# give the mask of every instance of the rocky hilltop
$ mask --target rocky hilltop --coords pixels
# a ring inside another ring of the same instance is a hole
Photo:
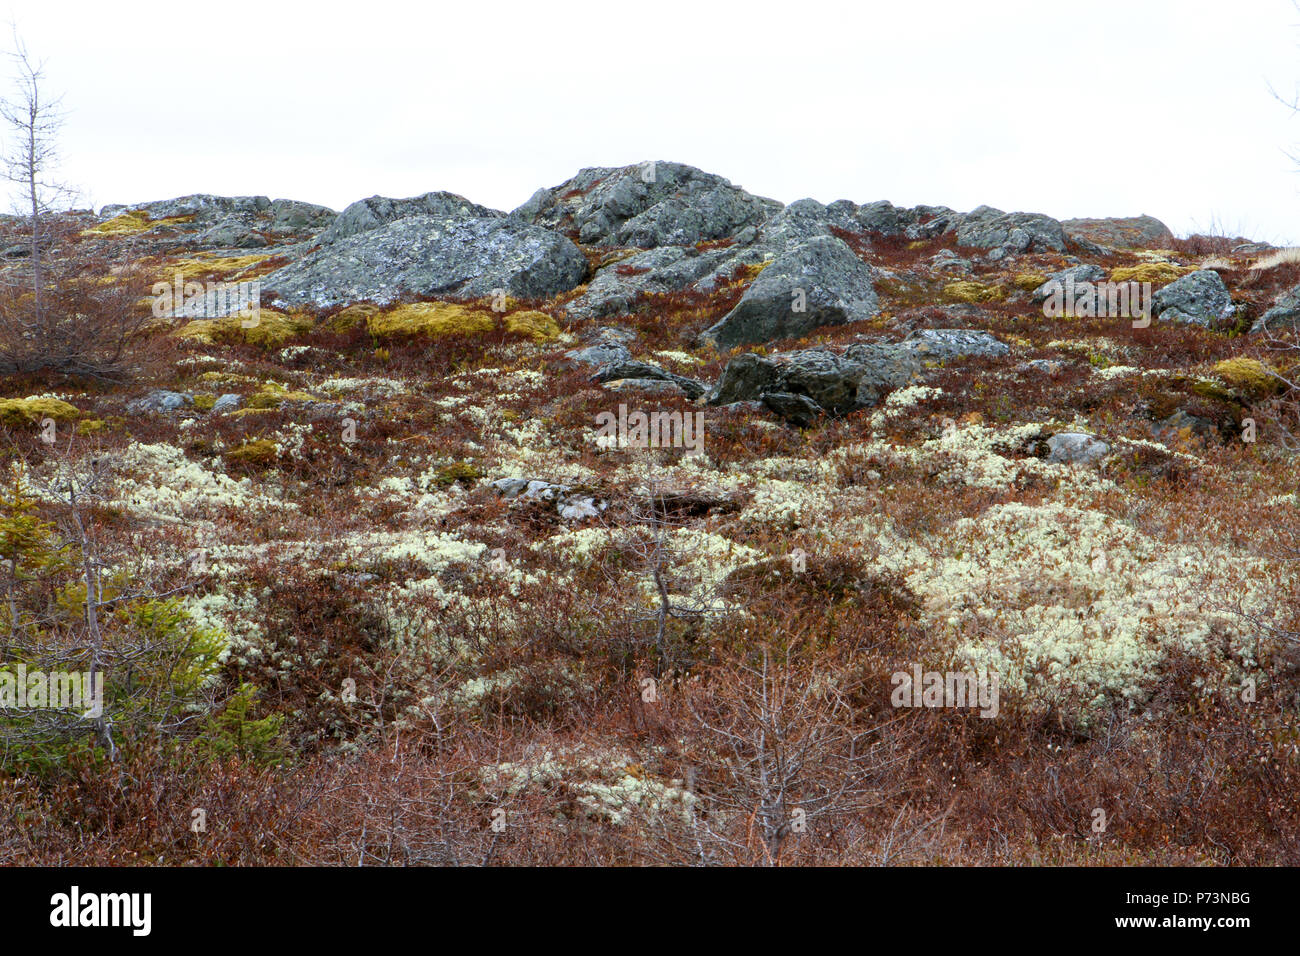
[[[744,768],[719,756],[735,743],[717,729],[753,718],[736,697],[778,657],[809,687],[835,687],[798,733],[877,724],[897,761],[861,789],[876,795],[854,811],[887,827],[902,806],[950,807],[953,843],[919,842],[915,860],[954,860],[988,834],[990,805],[1008,814],[999,833],[1083,830],[1098,792],[1125,788],[1132,814],[1103,851],[1111,861],[1221,860],[1221,847],[1278,861],[1245,836],[1202,831],[1182,844],[1165,839],[1181,818],[1151,793],[1193,774],[1228,809],[1232,787],[1272,787],[1251,777],[1214,777],[1223,753],[1164,750],[1248,682],[1267,704],[1233,718],[1257,740],[1292,740],[1299,660],[1292,634],[1296,474],[1287,415],[1300,296],[1300,257],[1241,237],[1177,237],[1154,217],[1059,220],[1039,213],[802,199],[786,206],[683,163],[585,169],[507,212],[446,192],[361,199],[339,212],[301,201],[199,195],[77,214],[77,243],[117,274],[136,269],[158,283],[258,283],[258,314],[159,319],[177,357],[163,373],[125,387],[9,381],[0,413],[36,494],[54,472],[33,437],[50,416],[101,462],[106,486],[99,512],[143,576],[181,594],[184,612],[224,642],[215,681],[258,688],[260,715],[279,715],[283,744],[304,760],[374,752],[395,733],[424,734],[441,761],[455,738],[467,818],[510,800],[563,832],[604,833],[612,846],[653,845],[660,860],[747,846]],[[1001,718],[909,711],[900,725],[891,676],[917,666],[997,676]],[[1079,850],[1044,838],[1006,850],[1008,861],[1074,860]],[[1012,805],[989,796],[1012,776],[1034,797]],[[791,852],[781,822],[766,822],[766,852]]]

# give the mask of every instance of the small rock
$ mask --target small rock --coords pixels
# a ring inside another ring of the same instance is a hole
[[[631,354],[627,347],[617,342],[605,341],[580,349],[572,350],[566,353],[566,358],[573,364],[584,364],[598,367],[631,360]]]
[[[964,274],[970,274],[973,267],[969,259],[959,257],[950,250],[944,249],[934,255],[930,260],[931,267],[939,271],[946,271]]]
[[[156,413],[169,413],[193,405],[193,396],[189,393],[183,393],[160,389],[156,389],[145,396],[127,403],[126,411],[131,414]]]
[[[1256,333],[1267,330],[1275,330],[1285,328],[1293,328],[1300,324],[1300,285],[1296,285],[1283,294],[1275,301],[1274,305],[1254,322],[1250,331]]]
[[[1086,282],[1093,282],[1104,280],[1107,276],[1106,270],[1096,265],[1083,264],[1051,274],[1046,281],[1031,293],[1031,301],[1036,303],[1043,302],[1058,291],[1064,292],[1065,282],[1070,281],[1076,284]]]
[[[542,500],[553,501],[559,499],[569,490],[567,486],[557,485],[543,480],[535,479],[529,481],[523,496],[527,498],[537,498]]]
[[[1184,409],[1180,409],[1152,426],[1152,433],[1157,440],[1165,443],[1176,442],[1186,435],[1193,435],[1208,443],[1219,439],[1218,429],[1212,421],[1203,417],[1194,415]]]
[[[516,497],[529,487],[529,479],[513,477],[496,479],[492,484],[500,493],[507,497]]]
[[[242,396],[237,393],[224,393],[216,399],[209,413],[215,413],[219,414],[228,413],[241,407],[243,400]]]
[[[558,512],[561,518],[567,520],[577,520],[592,517],[597,517],[604,510],[605,506],[604,502],[598,503],[591,497],[576,499],[570,499],[559,506]]]
[[[1053,376],[1058,374],[1065,368],[1065,363],[1059,360],[1045,359],[1035,359],[1024,363],[1019,367],[1022,369],[1032,369]]]
[[[615,392],[627,392],[631,391],[665,395],[679,395],[686,394],[675,382],[658,379],[638,378],[613,379],[602,384],[605,389]]]
[[[623,360],[604,365],[592,376],[592,382],[603,383],[621,380],[651,380],[670,384],[693,400],[708,391],[705,385],[697,381],[671,373],[649,363],[627,360]]]
[[[985,357],[1001,357],[1010,353],[1010,347],[988,332],[968,329],[919,329],[909,334],[901,346],[910,349],[923,358],[944,361],[970,356]]]
[[[765,392],[762,396],[762,403],[769,409],[783,419],[799,427],[806,427],[823,414],[824,410],[816,402],[804,395],[787,392]]]
[[[1060,433],[1048,439],[1049,454],[1047,460],[1051,462],[1067,464],[1092,464],[1104,457],[1110,452],[1110,446],[1091,435],[1084,433]]]

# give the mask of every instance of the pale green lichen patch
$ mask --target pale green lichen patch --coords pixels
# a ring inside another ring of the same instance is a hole
[[[479,773],[481,784],[487,794],[499,797],[518,795],[528,791],[566,791],[572,793],[589,818],[616,826],[622,826],[638,820],[675,820],[688,824],[696,798],[680,779],[658,779],[628,755],[575,749],[566,751],[549,751],[531,760],[482,767]]]
[[[1257,611],[1266,610],[1268,599],[1250,573],[1253,562],[1229,560],[1210,545],[1167,547],[1107,514],[1056,503],[1038,506],[1011,503],[993,507],[980,517],[958,521],[942,538],[945,546],[937,556],[913,549],[897,552],[892,560],[924,603],[926,619],[948,636],[959,660],[1000,675],[1003,691],[1037,706],[1061,705],[1085,718],[1089,710],[1116,699],[1137,707],[1151,695],[1152,683],[1169,654],[1182,651],[1204,661],[1215,661],[1220,642],[1230,647],[1234,658],[1248,662],[1256,655],[1255,639],[1234,615],[1205,601],[1206,593],[1234,593]],[[1232,660],[1222,656],[1218,665],[1229,677]]]

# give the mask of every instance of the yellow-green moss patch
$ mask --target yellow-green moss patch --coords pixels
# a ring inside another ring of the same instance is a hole
[[[381,312],[380,307],[369,303],[360,303],[349,306],[330,316],[324,323],[325,328],[333,332],[347,332],[368,320]]]
[[[258,439],[246,443],[234,449],[227,451],[224,456],[227,460],[247,464],[267,464],[278,456],[279,449],[276,443],[267,439]]]
[[[255,393],[248,397],[246,404],[249,409],[266,409],[275,408],[286,402],[308,402],[317,401],[316,397],[306,392],[290,390],[274,383],[267,383],[258,389]]]
[[[480,478],[482,473],[473,465],[468,462],[457,462],[439,469],[434,480],[441,486],[448,487],[458,482],[468,486],[472,484]]]
[[[1284,383],[1274,375],[1271,368],[1258,360],[1241,356],[1219,362],[1213,368],[1213,373],[1221,380],[1250,398],[1261,398],[1272,394],[1279,390]]]
[[[1033,291],[1045,283],[1049,279],[1045,274],[1037,273],[1019,273],[1013,277],[1012,282],[1017,288],[1023,291]]]
[[[462,305],[438,302],[407,304],[367,317],[367,326],[372,335],[383,338],[423,336],[435,338],[457,335],[480,335],[491,331],[495,324],[489,315]]]
[[[505,322],[508,333],[527,337],[538,343],[556,340],[560,334],[558,323],[548,314],[538,311],[521,311],[508,316]]]
[[[270,258],[269,254],[260,254],[230,257],[220,257],[201,254],[192,258],[179,260],[166,264],[159,273],[161,279],[171,281],[179,274],[182,279],[191,279],[205,276],[230,277],[259,264]]]
[[[1148,262],[1130,267],[1120,267],[1112,271],[1110,280],[1114,282],[1126,282],[1131,281],[1161,283],[1171,282],[1182,276],[1186,270],[1167,262]]]
[[[82,230],[81,235],[90,238],[112,238],[136,235],[163,226],[193,221],[193,215],[189,215],[152,220],[144,210],[136,210],[125,213],[92,227]]]
[[[314,322],[309,315],[293,312],[289,313],[263,308],[258,311],[256,324],[246,327],[244,323],[251,320],[234,315],[210,319],[197,319],[189,322],[174,333],[177,337],[208,345],[220,343],[246,343],[266,348],[277,347],[310,330]]]
[[[946,284],[943,288],[943,293],[949,300],[965,303],[983,303],[1001,301],[1005,296],[1005,292],[997,286],[970,280],[964,280]]]
[[[71,420],[80,416],[80,411],[70,404],[58,399],[33,397],[21,399],[0,399],[0,423],[11,426],[39,423],[46,418],[61,421]]]

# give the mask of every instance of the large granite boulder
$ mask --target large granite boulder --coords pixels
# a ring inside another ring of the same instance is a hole
[[[1153,313],[1163,320],[1184,324],[1195,324],[1209,327],[1231,316],[1234,310],[1230,294],[1218,273],[1214,270],[1207,269],[1196,271],[1183,276],[1156,292],[1152,300]]]
[[[886,392],[909,383],[921,373],[921,366],[911,349],[895,345],[858,344],[840,352],[823,349],[810,349],[768,356],[746,353],[731,360],[706,400],[709,405],[724,405],[739,402],[762,401],[779,414],[783,408],[797,424],[809,415],[822,412],[839,415],[877,404]],[[788,396],[801,396],[808,401],[796,401]]]
[[[781,203],[752,195],[725,179],[684,164],[660,161],[616,168],[589,168],[557,187],[541,190],[509,215],[517,220],[562,231],[589,245],[651,248],[666,245],[693,245],[700,242],[728,238],[747,227],[759,225],[781,208]]]
[[[105,224],[124,216],[142,218],[147,221],[138,226],[130,223],[127,234],[137,233],[146,241],[157,243],[160,251],[181,246],[203,249],[240,249],[257,248],[295,238],[305,241],[332,222],[336,214],[326,206],[285,199],[270,200],[265,196],[245,196],[229,197],[206,194],[195,194],[178,198],[126,205],[115,204],[102,207],[98,219]],[[166,232],[148,225],[156,221],[166,224]],[[276,254],[286,254],[285,247],[279,246]],[[114,238],[122,234],[109,232],[106,237]]]
[[[1120,218],[1087,218],[1063,220],[1061,225],[1067,237],[1073,241],[1085,241],[1112,248],[1169,248],[1174,238],[1171,230],[1162,222],[1154,217],[1144,214],[1136,217]]]
[[[320,241],[327,244],[363,232],[379,228],[391,222],[414,216],[432,216],[442,218],[495,218],[504,216],[503,212],[478,205],[458,195],[447,192],[430,192],[420,196],[402,199],[374,196],[353,203],[343,210],[321,236]]]
[[[491,296],[498,288],[518,298],[547,298],[575,287],[584,278],[587,260],[570,240],[552,231],[505,218],[446,218],[416,215],[340,239],[263,278],[263,301],[290,307],[306,305],[329,307],[363,301],[387,304],[406,295],[470,298]]]
[[[783,338],[800,337],[819,327],[870,318],[877,313],[878,305],[871,268],[859,259],[842,240],[829,236],[817,236],[798,245],[777,258],[759,274],[733,309],[718,322],[701,334],[701,340],[721,348],[764,343]]]
[[[1018,212],[1008,213],[989,206],[981,206],[962,217],[955,229],[956,242],[960,245],[993,250],[1001,255],[1031,252],[1066,252],[1067,239],[1060,222],[1042,214]]]

